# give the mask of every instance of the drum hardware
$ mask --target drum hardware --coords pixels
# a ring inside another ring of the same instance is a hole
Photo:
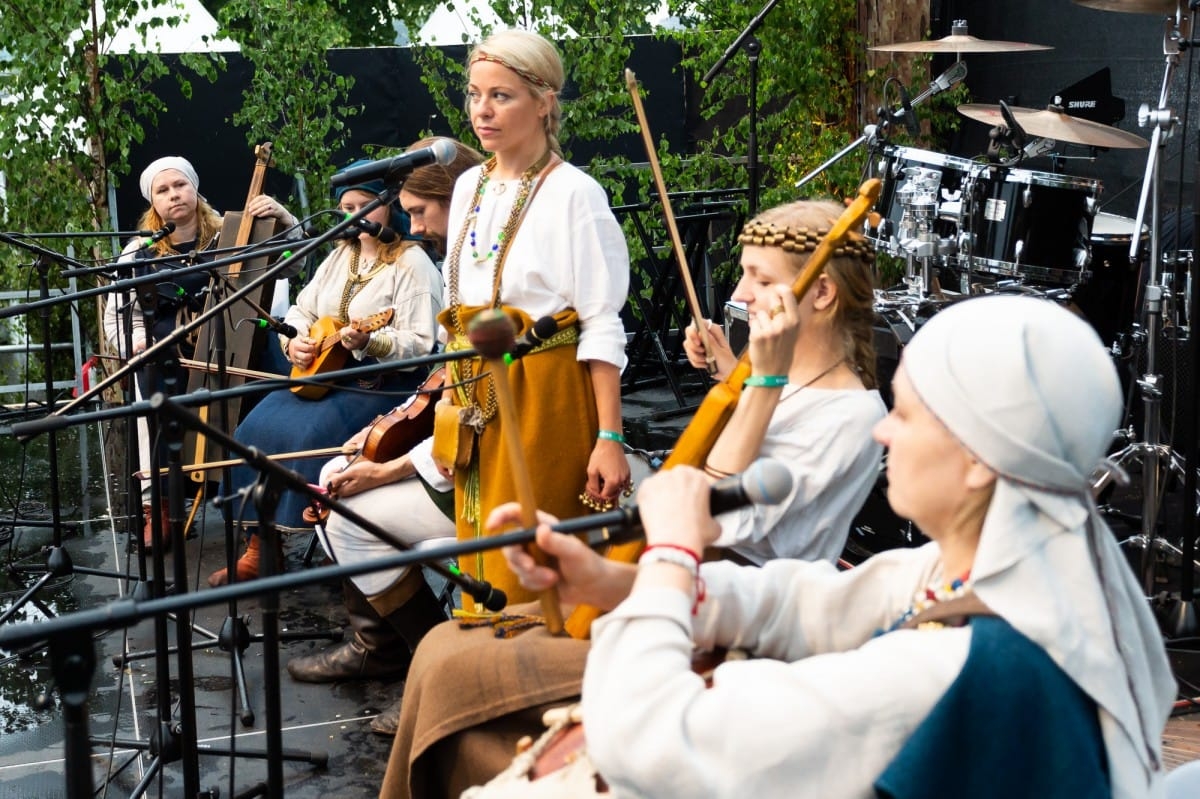
[[[919,41],[880,45],[868,48],[872,51],[914,53],[954,53],[958,58],[964,53],[1029,52],[1054,49],[1049,46],[1019,42],[983,40],[968,34],[968,26],[965,18],[953,21],[950,35],[937,40]]]
[[[793,188],[801,188],[847,155],[866,143],[871,153],[877,152],[879,148],[886,144],[888,131],[892,120],[902,119],[902,112],[889,112],[885,109],[880,109],[880,123],[865,126],[863,135],[844,147],[795,183]],[[932,81],[928,87],[915,97],[911,98],[910,107],[918,107],[932,97],[951,88],[964,80],[968,71],[965,62],[958,61]],[[868,168],[872,165],[869,156]]]
[[[1172,133],[1178,120],[1167,104],[1173,75],[1178,67],[1182,41],[1189,37],[1190,22],[1179,13],[1175,19],[1165,19],[1163,46],[1165,58],[1163,80],[1157,105],[1152,111],[1145,103],[1139,109],[1138,119],[1140,127],[1153,126],[1134,230],[1141,230],[1147,207],[1150,211],[1150,243],[1145,270],[1145,286],[1142,303],[1144,326],[1134,328],[1134,347],[1145,346],[1145,373],[1135,381],[1143,406],[1142,441],[1132,441],[1110,458],[1118,466],[1132,459],[1140,460],[1142,475],[1141,547],[1143,587],[1148,596],[1155,593],[1156,581],[1157,523],[1165,473],[1172,473],[1186,486],[1187,467],[1183,459],[1162,440],[1161,418],[1163,377],[1158,368],[1157,352],[1165,310],[1170,309],[1170,290],[1159,280],[1159,248],[1161,177],[1160,160],[1165,141]],[[1140,240],[1134,237],[1129,246],[1130,263],[1137,263]],[[1110,468],[1092,484],[1101,487],[1112,479]]]

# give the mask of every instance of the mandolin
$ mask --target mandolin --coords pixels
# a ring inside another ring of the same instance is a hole
[[[350,351],[340,345],[339,332],[345,326],[337,317],[328,316],[317,319],[310,328],[308,336],[318,341],[318,352],[307,368],[294,365],[289,376],[293,379],[310,378],[325,372],[337,371],[345,366]],[[349,322],[349,326],[360,332],[369,333],[387,326],[393,317],[394,310],[390,308],[362,319]],[[328,385],[298,385],[292,387],[291,391],[304,399],[315,400],[322,398],[329,390]]]
[[[445,386],[446,378],[446,367],[440,367],[431,373],[412,396],[401,405],[376,419],[369,429],[362,447],[362,456],[373,462],[384,463],[407,453],[414,446],[433,434],[435,404],[434,395]]]

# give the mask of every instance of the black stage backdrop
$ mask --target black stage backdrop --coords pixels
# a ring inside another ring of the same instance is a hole
[[[245,130],[234,126],[230,119],[239,107],[254,67],[238,53],[227,53],[227,67],[214,83],[193,79],[193,98],[183,98],[172,77],[162,80],[153,89],[169,107],[142,143],[131,150],[132,175],[118,186],[117,199],[120,228],[132,228],[146,205],[136,183],[142,167],[162,155],[182,155],[191,161],[200,176],[200,191],[218,211],[243,209],[254,164],[253,146],[247,142]],[[446,135],[452,133],[438,114],[408,47],[338,49],[329,52],[330,65],[335,72],[355,77],[355,84],[345,102],[364,108],[348,121],[348,145],[332,157],[338,167],[363,156],[364,145],[400,148],[417,139],[424,130]],[[665,137],[674,152],[686,152],[689,111],[685,108],[684,81],[679,70],[680,52],[678,45],[643,36],[633,37],[633,50],[629,63],[654,101],[647,103],[648,120],[657,137]],[[646,160],[640,136],[634,133],[603,144],[572,142],[572,161],[583,164],[598,152],[623,155],[637,162]],[[268,169],[265,192],[284,199],[292,191],[292,177]],[[466,46],[444,47],[451,59],[462,62],[466,55]],[[309,197],[317,197],[328,191],[328,186],[308,186]],[[568,100],[576,90],[569,83],[564,93]],[[614,83],[624,84],[623,75],[613,75]],[[456,87],[455,105],[461,104],[461,92]]]

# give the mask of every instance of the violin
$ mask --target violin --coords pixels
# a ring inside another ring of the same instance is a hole
[[[344,347],[340,346],[339,331],[345,325],[333,316],[325,316],[316,320],[309,330],[309,336],[318,341],[318,352],[306,369],[294,364],[290,374],[291,379],[309,378],[325,372],[337,371],[343,368],[350,352]],[[390,308],[362,319],[351,321],[349,326],[360,332],[368,333],[387,326],[392,319],[394,310]],[[330,389],[325,385],[296,385],[291,388],[292,392],[305,399],[314,400],[321,399]]]
[[[361,451],[362,458],[378,463],[389,461],[406,453],[414,446],[433,434],[435,407],[434,396],[445,386],[447,372],[445,367],[440,367],[431,373],[414,394],[401,405],[376,419],[369,428]]]

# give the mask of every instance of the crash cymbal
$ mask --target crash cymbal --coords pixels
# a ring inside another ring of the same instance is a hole
[[[910,42],[870,47],[871,51],[913,53],[988,53],[1011,52],[1028,52],[1054,49],[1049,46],[1018,42],[985,40],[968,35],[951,35],[935,40]]]
[[[975,53],[1036,51],[1054,49],[1048,46],[1008,41],[992,41],[980,39],[968,34],[966,20],[957,20],[953,22],[951,35],[935,40],[900,43],[870,47],[871,51],[922,53]]]
[[[1058,141],[1098,147],[1120,149],[1133,149],[1147,147],[1149,143],[1146,139],[1114,127],[1068,115],[1059,106],[1050,106],[1043,110],[1009,106],[1014,119],[1029,136],[1053,139]],[[968,118],[994,126],[1006,124],[999,105],[966,104],[958,106],[957,110]]]
[[[1144,13],[1162,15],[1175,15],[1179,8],[1179,0],[1072,0],[1077,4],[1083,6],[1100,10],[1133,13]]]

